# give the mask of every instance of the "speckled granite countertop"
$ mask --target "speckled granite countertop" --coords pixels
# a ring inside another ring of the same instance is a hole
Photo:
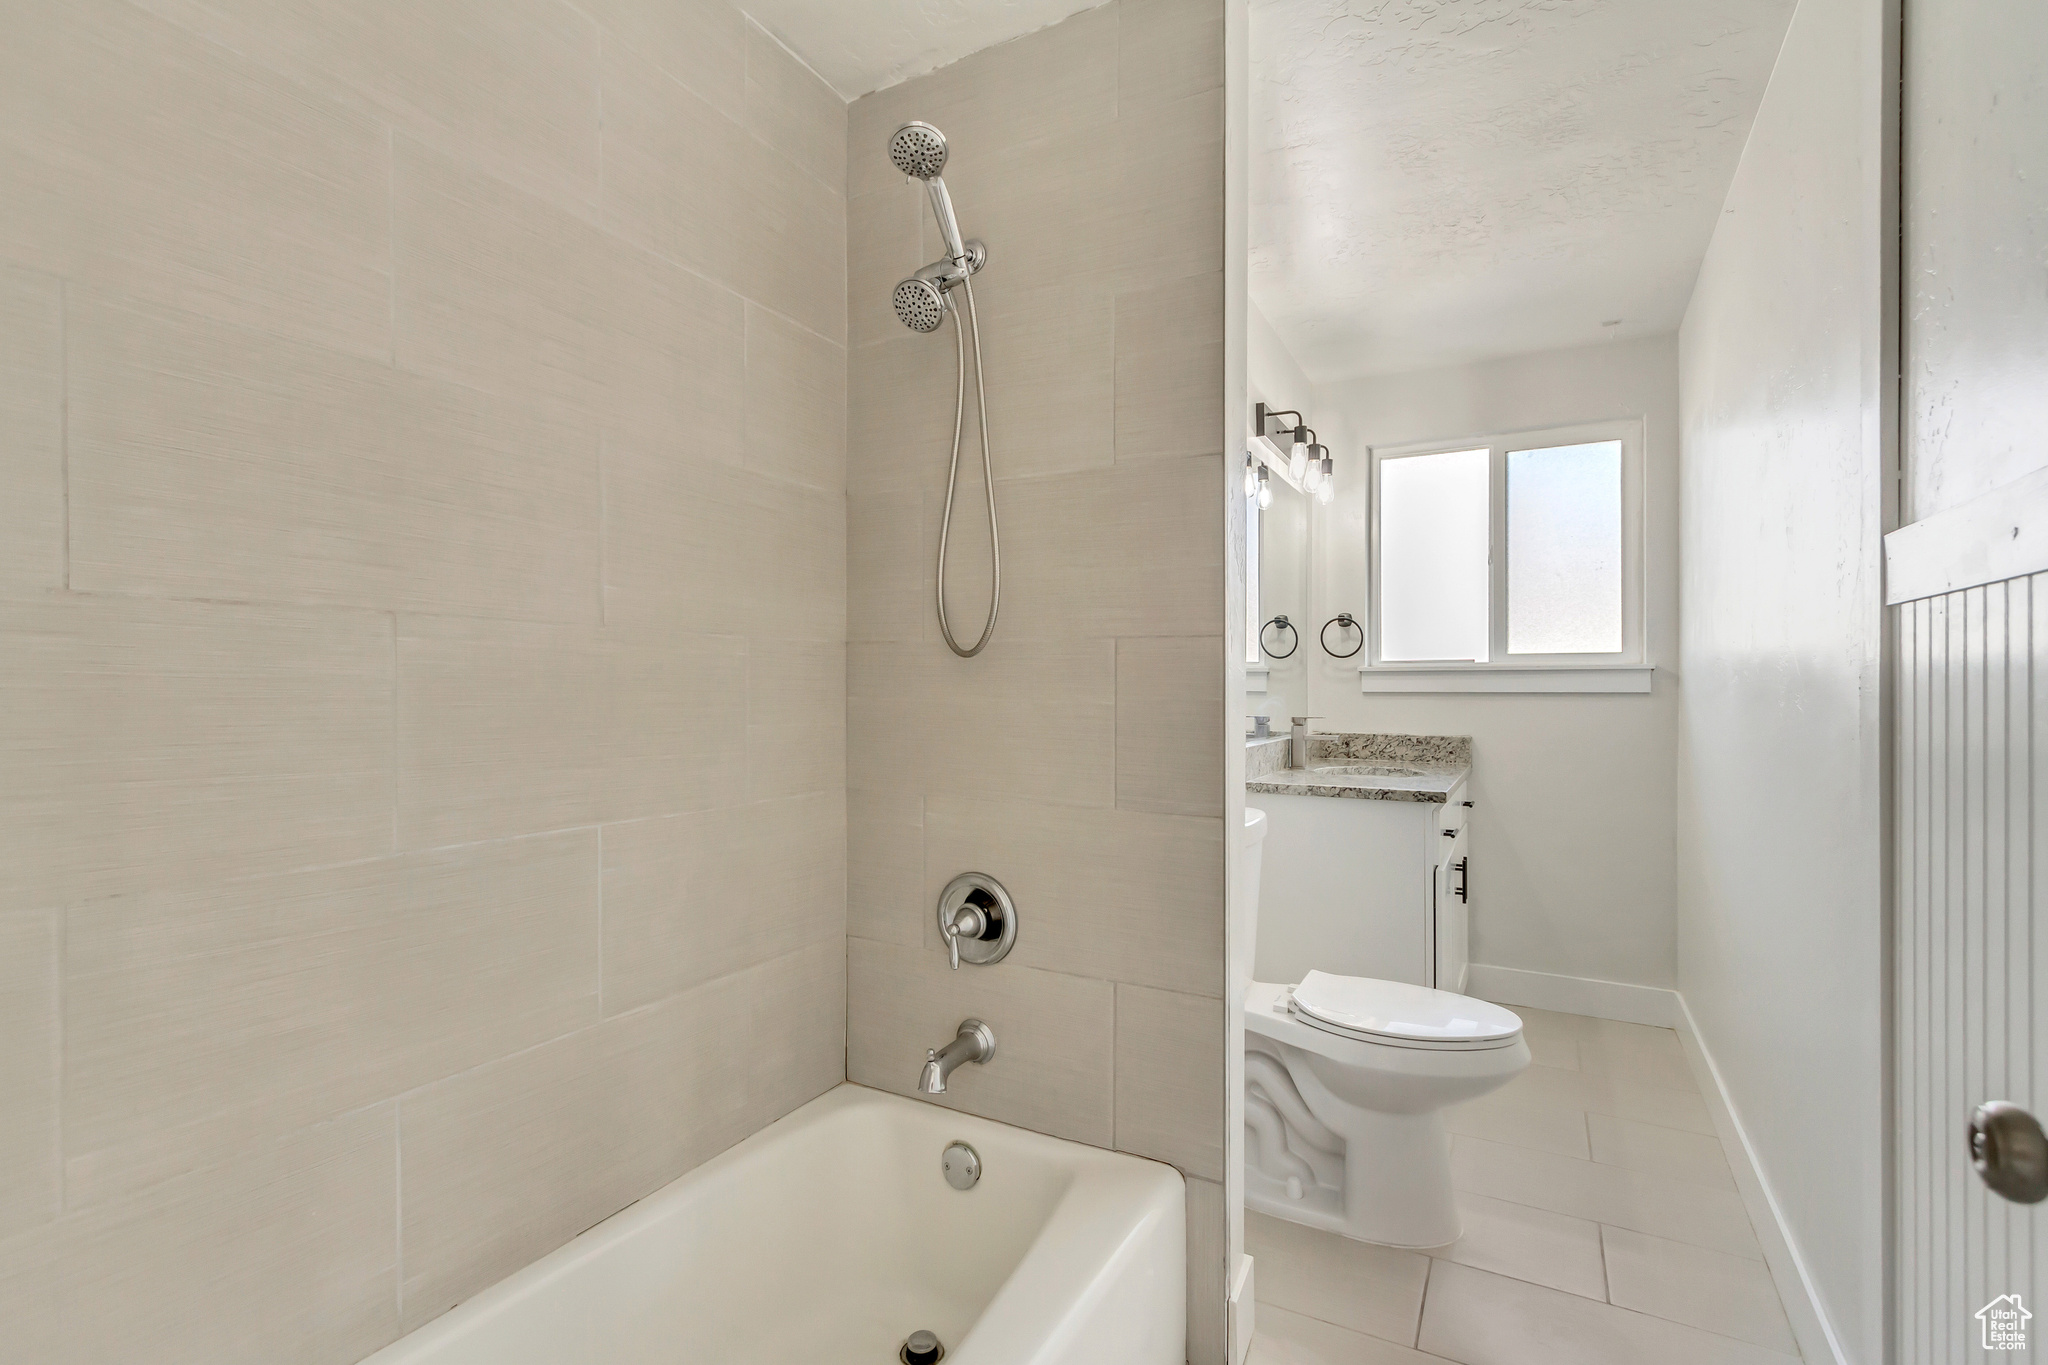
[[[1337,733],[1309,735],[1307,768],[1288,769],[1289,739],[1247,740],[1247,792],[1295,794],[1341,798],[1443,804],[1471,770],[1471,741],[1469,737]],[[1331,771],[1346,768],[1381,770],[1356,772]]]

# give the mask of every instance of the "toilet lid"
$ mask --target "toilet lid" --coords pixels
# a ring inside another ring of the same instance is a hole
[[[1457,994],[1406,983],[1310,971],[1292,993],[1293,1010],[1308,1021],[1345,1033],[1426,1045],[1470,1046],[1509,1042],[1521,1032],[1522,1022],[1513,1012],[1493,1004]]]

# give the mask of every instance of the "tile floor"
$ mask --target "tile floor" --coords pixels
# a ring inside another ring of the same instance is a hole
[[[1797,1365],[1799,1353],[1712,1124],[1674,1031],[1519,1008],[1533,1055],[1531,1068],[1498,1092],[1450,1111],[1453,1174],[1466,1232],[1458,1243],[1423,1254],[1374,1247],[1255,1213],[1246,1214],[1246,1250],[1256,1258],[1256,1330],[1250,1365]]]

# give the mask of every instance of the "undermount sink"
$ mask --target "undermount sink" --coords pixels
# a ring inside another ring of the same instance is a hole
[[[1373,777],[1419,777],[1428,775],[1428,770],[1412,765],[1390,764],[1373,765],[1348,765],[1315,767],[1313,771],[1318,774]]]

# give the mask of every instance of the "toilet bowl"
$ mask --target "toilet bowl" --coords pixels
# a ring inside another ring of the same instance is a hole
[[[1367,1242],[1411,1248],[1444,1246],[1462,1235],[1452,1192],[1445,1108],[1502,1087],[1531,1062],[1519,1017],[1499,1005],[1418,985],[1311,971],[1297,985],[1251,982],[1245,996],[1246,1203],[1254,1209]],[[1254,867],[1264,819],[1247,810],[1247,863]],[[1256,938],[1257,884],[1247,887],[1245,921]]]

